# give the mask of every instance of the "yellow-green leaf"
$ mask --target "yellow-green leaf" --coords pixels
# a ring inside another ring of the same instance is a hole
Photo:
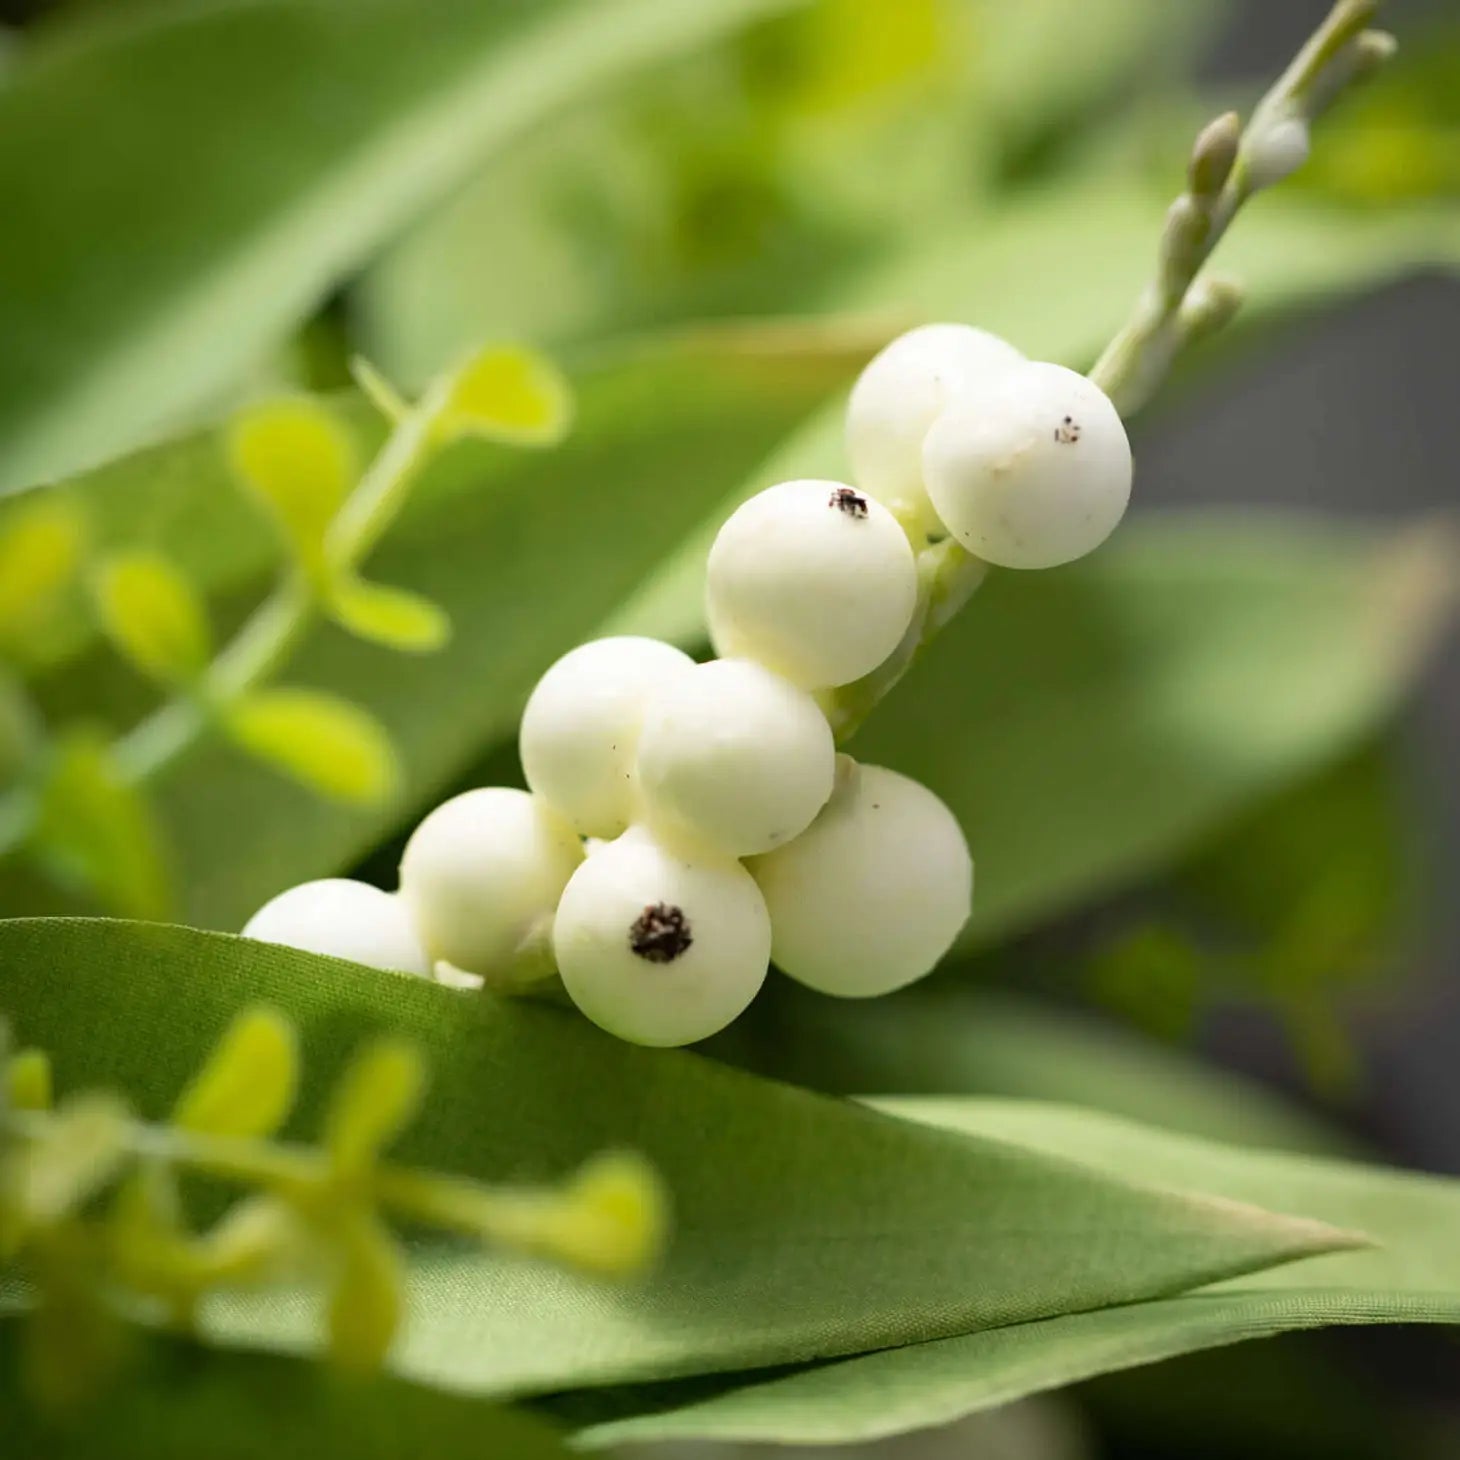
[[[398,776],[395,753],[386,732],[372,716],[355,704],[336,696],[302,688],[277,688],[252,692],[232,707],[225,717],[225,729],[240,746],[322,795],[343,802],[368,804],[380,801],[391,793]]]
[[[431,652],[443,646],[450,637],[451,623],[445,611],[428,598],[405,589],[374,583],[348,574],[340,577],[332,586],[328,599],[328,611],[338,623],[356,636],[402,652]]]
[[[338,1234],[340,1267],[329,1301],[328,1324],[331,1356],[340,1367],[351,1372],[372,1373],[383,1364],[400,1325],[405,1305],[405,1281],[403,1260],[391,1233],[373,1215],[362,1213],[343,1224]]]
[[[297,1034],[291,1022],[274,1008],[261,1006],[243,1011],[230,1026],[174,1109],[173,1123],[184,1130],[231,1137],[261,1137],[273,1134],[287,1117],[294,1101],[298,1080]]]
[[[80,563],[85,541],[85,519],[78,505],[62,496],[46,495],[12,513],[0,529],[0,643],[11,645],[21,642],[53,605],[59,593],[73,580]]]
[[[241,482],[271,515],[287,546],[309,571],[317,571],[322,561],[322,547],[326,529],[356,481],[358,466],[351,438],[331,412],[316,401],[301,397],[268,402],[248,409],[235,418],[227,434],[230,463]]]
[[[187,683],[197,679],[206,669],[213,649],[205,608],[191,582],[176,565],[163,555],[145,549],[119,553],[103,563],[95,575],[93,589],[102,626],[117,648],[144,673],[167,684]]]
[[[36,854],[55,875],[80,886],[108,910],[127,916],[150,919],[165,918],[173,904],[172,883],[162,836],[146,798],[123,776],[108,743],[88,731],[70,734],[57,747],[40,795],[39,812],[32,842]]]
[[[433,387],[440,401],[435,418],[439,432],[448,437],[477,436],[523,446],[550,445],[563,438],[572,417],[572,393],[566,378],[550,359],[524,346],[498,343],[482,350]]]
[[[46,1225],[71,1213],[111,1179],[128,1153],[129,1115],[125,1105],[115,1097],[97,1094],[76,1097],[54,1113],[43,1137],[29,1144],[16,1164],[14,1191],[19,1207],[31,1224]]]
[[[41,1111],[49,1108],[53,1100],[53,1075],[50,1060],[44,1051],[37,1049],[22,1049],[11,1057],[5,1070],[5,1101],[11,1108],[26,1111]]]
[[[271,1279],[296,1266],[308,1245],[297,1212],[285,1202],[271,1195],[255,1195],[238,1201],[197,1244],[199,1277],[210,1285],[240,1287]]]
[[[381,1147],[394,1138],[414,1117],[425,1089],[426,1073],[423,1058],[414,1044],[385,1038],[367,1047],[348,1065],[333,1094],[325,1124],[324,1143],[337,1167],[348,1168],[372,1160]]]

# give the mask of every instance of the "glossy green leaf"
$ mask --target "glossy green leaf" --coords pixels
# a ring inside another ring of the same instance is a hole
[[[350,804],[376,804],[390,794],[398,778],[395,754],[387,732],[369,712],[337,695],[300,687],[276,687],[248,692],[227,710],[223,723],[231,741],[320,795]]]
[[[7,267],[0,293],[1,488],[44,479],[133,443],[227,385],[404,221],[543,118],[635,68],[696,47],[785,0],[706,0],[691,6],[662,6],[650,0],[559,0],[550,6],[479,5],[470,0],[371,0],[367,8],[334,0],[225,0],[202,9],[187,5],[156,8],[25,50],[0,93],[0,188],[7,200]],[[321,78],[337,78],[321,108]]]
[[[468,1391],[536,1390],[773,1364],[896,1344],[1164,1293],[1354,1240],[1332,1229],[1229,1203],[1214,1204],[1038,1155],[998,1138],[981,1143],[733,1072],[690,1053],[638,1050],[602,1034],[568,1009],[504,1002],[224,936],[150,925],[46,920],[0,923],[0,997],[20,1037],[53,1050],[63,1084],[72,1074],[131,1091],[143,1112],[167,1107],[213,1033],[240,1001],[267,1000],[300,1025],[307,1071],[299,1128],[313,1129],[335,1065],[368,1035],[386,1029],[420,1044],[433,1070],[431,1099],[397,1150],[402,1160],[480,1178],[557,1179],[590,1152],[630,1143],[662,1173],[676,1207],[671,1244],[660,1266],[642,1283],[615,1288],[522,1260],[425,1240],[412,1248],[411,1319],[392,1355],[397,1373]],[[310,1308],[285,1296],[210,1306],[205,1330],[222,1341],[295,1347],[312,1343]]]
[[[294,1100],[299,1077],[297,1041],[289,1021],[272,1008],[258,1007],[242,1011],[232,1022],[180,1098],[170,1120],[183,1130],[233,1137],[259,1137],[273,1134],[287,1117]]]
[[[256,1460],[264,1454],[275,1460],[398,1460],[404,1454],[430,1455],[433,1460],[566,1460],[568,1453],[551,1427],[525,1413],[383,1377],[345,1384],[318,1365],[270,1356],[212,1352],[189,1344],[156,1342],[148,1346],[109,1388],[62,1416],[41,1416],[16,1384],[23,1325],[10,1318],[0,1323],[0,1410],[6,1417],[6,1439],[18,1455],[58,1460]]]
[[[113,556],[99,565],[93,587],[103,628],[121,653],[145,674],[166,684],[184,684],[197,680],[212,656],[211,634],[203,608],[191,583],[173,562],[157,552],[141,549]]]
[[[579,415],[572,435],[547,455],[466,440],[449,449],[418,483],[400,523],[369,565],[371,573],[431,595],[459,629],[440,653],[407,657],[385,653],[327,626],[312,636],[288,677],[344,695],[377,714],[398,746],[403,774],[402,801],[372,812],[301,797],[297,787],[210,741],[158,782],[158,801],[185,878],[188,918],[235,928],[280,887],[347,866],[395,829],[404,805],[422,805],[488,745],[512,733],[520,704],[548,662],[594,631],[648,570],[814,406],[847,380],[877,342],[864,328],[782,325],[769,330],[740,326],[668,336],[616,350],[574,376]],[[76,484],[107,544],[147,531],[218,597],[217,619],[227,623],[267,591],[277,571],[277,551],[265,526],[233,487],[223,446],[210,433],[115,463]],[[63,721],[87,706],[123,723],[146,709],[108,654],[86,651],[80,624],[72,626],[68,658],[34,687],[45,709]],[[362,450],[372,451],[383,433],[373,414],[357,399],[339,412]],[[0,880],[0,905],[17,912],[34,906],[33,894]]]
[[[883,1103],[905,1117],[1034,1146],[1107,1171],[1125,1171],[1238,1200],[1273,1203],[1370,1232],[1378,1245],[1359,1251],[1325,1256],[1178,1297],[1027,1323],[821,1366],[675,1405],[672,1389],[661,1392],[664,1410],[601,1425],[586,1436],[595,1445],[638,1439],[708,1438],[811,1443],[862,1440],[938,1423],[1094,1375],[1238,1340],[1321,1326],[1374,1323],[1460,1323],[1460,1257],[1452,1237],[1460,1221],[1460,1182],[1317,1158],[1244,1150],[1160,1132],[1094,1113],[1027,1102],[902,1100]]]
[[[773,978],[748,1012],[712,1046],[715,1054],[765,1074],[836,1094],[976,1095],[1014,1097],[1075,1104],[1157,1124],[1163,1129],[1265,1148],[1355,1155],[1355,1143],[1334,1126],[1263,1085],[1142,1036],[1106,1018],[1011,994],[997,985],[1000,973],[1017,976],[1016,955],[953,967],[926,983],[877,1000],[847,1000],[819,996],[787,979]]]
[[[53,750],[39,796],[36,820],[28,848],[52,873],[110,911],[129,916],[163,917],[173,906],[173,886],[168,855],[161,831],[147,799],[123,776],[108,743],[95,734],[79,731],[67,734]]]

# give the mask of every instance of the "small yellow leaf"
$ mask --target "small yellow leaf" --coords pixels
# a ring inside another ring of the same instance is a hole
[[[485,348],[433,387],[431,399],[439,402],[435,417],[438,430],[448,438],[471,435],[515,445],[534,446],[554,444],[564,436],[572,416],[572,393],[566,377],[550,359],[524,346],[499,344]]]
[[[172,1123],[186,1131],[232,1137],[262,1137],[272,1135],[287,1117],[297,1092],[298,1072],[297,1035],[287,1017],[267,1006],[244,1010],[234,1020],[176,1106]]]
[[[102,627],[122,654],[146,674],[166,684],[184,684],[196,680],[206,668],[212,653],[211,636],[203,606],[191,583],[169,559],[152,551],[139,550],[115,555],[102,564],[92,586]]]
[[[147,919],[165,919],[174,904],[162,837],[146,799],[124,777],[107,742],[91,733],[78,730],[57,745],[40,796],[39,813],[31,841],[36,854],[58,876],[87,890],[108,910],[124,916]]]
[[[23,1049],[11,1056],[6,1071],[6,1097],[11,1108],[26,1111],[45,1111],[53,1104],[54,1087],[51,1063],[45,1052],[37,1049]]]
[[[53,495],[46,495],[17,506],[0,525],[0,640],[13,641],[20,639],[54,606],[57,596],[73,580],[80,565],[85,539],[85,518],[75,503]]]
[[[382,1039],[362,1050],[344,1071],[333,1093],[326,1118],[323,1142],[336,1168],[347,1170],[367,1163],[415,1117],[424,1092],[427,1070],[416,1046],[396,1039]]]
[[[239,1200],[200,1241],[197,1248],[199,1280],[210,1286],[243,1286],[269,1281],[301,1265],[309,1244],[297,1213],[285,1202],[270,1195],[257,1195]]]
[[[252,692],[230,708],[224,719],[225,729],[240,746],[322,795],[348,803],[372,804],[388,796],[397,782],[397,761],[387,733],[371,715],[351,702],[326,693],[300,688],[277,688]]]
[[[409,590],[378,584],[350,575],[344,575],[332,585],[327,600],[328,611],[340,625],[358,637],[402,652],[421,653],[440,649],[450,637],[451,625],[448,615],[434,602]]]
[[[260,404],[241,412],[227,433],[229,457],[237,477],[273,517],[288,547],[311,574],[320,568],[325,531],[354,484],[359,471],[353,442],[334,415],[323,406],[303,396]]]
[[[71,1100],[52,1115],[43,1138],[28,1144],[16,1163],[14,1190],[18,1206],[31,1224],[44,1226],[72,1213],[111,1180],[128,1154],[130,1117],[121,1101],[106,1095],[83,1095]]]
[[[388,1229],[370,1213],[355,1213],[342,1224],[338,1233],[339,1267],[328,1305],[328,1327],[331,1357],[340,1368],[353,1373],[369,1373],[378,1370],[385,1360],[401,1322],[406,1300],[404,1265],[398,1248]]]

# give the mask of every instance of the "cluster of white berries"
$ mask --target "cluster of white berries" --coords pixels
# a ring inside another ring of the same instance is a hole
[[[902,775],[839,755],[818,697],[870,674],[897,650],[919,611],[918,550],[949,533],[986,562],[1024,568],[1062,564],[1098,546],[1120,520],[1131,488],[1130,450],[1116,409],[1092,382],[1059,366],[1027,361],[1007,343],[972,327],[950,324],[921,327],[893,342],[865,369],[850,398],[847,438],[856,487],[816,479],[781,483],[746,502],[723,525],[708,557],[707,616],[718,659],[699,665],[675,647],[642,637],[606,638],[570,651],[545,673],[524,710],[519,749],[529,790],[469,790],[428,814],[405,847],[397,895],[338,880],[307,884],[276,897],[246,926],[246,935],[409,972],[480,976],[497,987],[529,983],[555,969],[576,1006],[607,1031],[643,1045],[684,1045],[724,1028],[755,998],[772,959],[786,974],[825,993],[859,998],[890,992],[928,973],[956,938],[971,909],[973,866],[958,822],[936,795]]]

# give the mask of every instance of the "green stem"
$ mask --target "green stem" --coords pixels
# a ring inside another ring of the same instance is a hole
[[[252,615],[213,662],[200,685],[169,700],[116,741],[114,748],[121,774],[132,785],[142,785],[162,773],[200,739],[223,712],[254,687],[273,675],[293,653],[314,621],[319,597],[304,574],[294,571]],[[338,568],[351,568],[368,554],[398,515],[415,480],[432,453],[439,403],[427,400],[402,419],[343,506],[327,537],[330,560]],[[37,808],[34,796],[14,790],[0,797],[0,857],[21,847],[33,830]]]
[[[1101,354],[1090,375],[1127,419],[1145,405],[1164,381],[1182,350],[1231,318],[1241,299],[1235,285],[1198,277],[1244,203],[1275,179],[1266,175],[1275,129],[1285,124],[1307,126],[1349,86],[1367,77],[1393,53],[1392,38],[1366,29],[1379,0],[1340,0],[1257,107],[1244,129],[1233,114],[1219,118],[1199,135],[1190,166],[1189,189],[1171,206],[1162,238],[1155,275],[1142,291],[1130,317]],[[950,539],[923,548],[919,555],[920,599],[914,622],[893,656],[865,679],[829,692],[822,701],[839,741],[848,740],[987,577],[987,567]]]

